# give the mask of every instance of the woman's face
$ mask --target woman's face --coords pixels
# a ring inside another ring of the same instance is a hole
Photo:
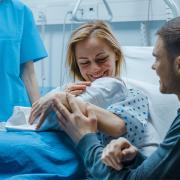
[[[75,53],[79,69],[82,76],[86,81],[93,81],[99,78],[107,76],[113,77],[115,76],[116,66],[115,68],[116,62],[116,57],[115,52],[110,48],[106,42],[97,38],[92,37],[77,43],[75,49]]]

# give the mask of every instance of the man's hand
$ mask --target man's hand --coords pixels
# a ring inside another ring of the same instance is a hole
[[[123,167],[123,162],[125,162],[133,160],[136,156],[138,151],[137,148],[130,144],[130,142],[126,139],[122,137],[119,138],[115,140],[112,140],[104,149],[102,154],[101,159],[106,165],[111,167],[117,170],[121,170]]]
[[[62,103],[61,104],[58,98],[54,99],[54,104],[53,108],[56,113],[57,116],[61,125],[61,126],[64,130],[71,138],[75,143],[78,143],[81,138],[85,135],[89,133],[95,133],[97,130],[97,119],[95,114],[91,108],[91,105],[87,104],[86,105],[86,113],[84,114],[82,113],[80,108],[76,102],[76,98],[69,94],[67,94],[67,101],[70,108],[71,109],[66,108]]]

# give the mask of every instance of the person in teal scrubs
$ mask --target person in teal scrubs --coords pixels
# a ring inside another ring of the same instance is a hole
[[[32,13],[29,8],[22,3],[18,0],[1,0],[0,3],[0,121],[6,121],[11,115],[13,111],[13,106],[29,106],[40,97],[38,86],[34,70],[34,62],[39,60],[47,56],[47,54],[42,42],[36,26],[34,21]]]

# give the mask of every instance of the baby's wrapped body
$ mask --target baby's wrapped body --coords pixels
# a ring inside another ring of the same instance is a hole
[[[77,97],[82,100],[103,108],[117,115],[122,118],[125,122],[127,130],[126,134],[124,136],[137,147],[146,155],[151,154],[159,142],[159,140],[156,132],[148,121],[149,119],[148,99],[143,93],[138,90],[132,89],[127,89],[125,84],[122,80],[114,78],[108,77],[103,77],[105,78],[100,78],[91,83],[91,86],[87,86],[86,91]],[[35,130],[35,124],[29,125],[28,121],[31,108],[17,107],[19,108],[15,108],[16,112],[8,121],[6,125],[8,130]],[[41,131],[48,130],[62,130],[57,119],[56,115],[53,111],[48,117],[39,130]],[[102,133],[100,133],[101,142],[105,145],[115,137],[111,137]],[[59,87],[54,89],[51,93],[62,91],[63,90]],[[19,117],[20,113],[23,116]],[[22,119],[19,122],[18,119]]]

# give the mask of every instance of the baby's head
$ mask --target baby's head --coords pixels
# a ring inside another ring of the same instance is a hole
[[[111,105],[122,101],[126,99],[127,95],[127,91],[128,92],[125,84],[122,80],[110,77],[102,77],[104,78],[100,78],[92,82],[90,86],[88,86],[84,92],[78,96],[76,97],[82,100],[90,103],[95,105],[106,109],[107,108]]]
[[[105,77],[107,76],[112,77],[116,77],[120,75],[120,70],[122,66],[123,59],[123,55],[121,49],[117,40],[112,33],[110,27],[103,21],[96,21],[92,22],[89,22],[81,26],[74,31],[69,41],[67,53],[67,62],[70,68],[70,70],[74,77],[74,79],[85,81],[93,81],[101,77]]]

